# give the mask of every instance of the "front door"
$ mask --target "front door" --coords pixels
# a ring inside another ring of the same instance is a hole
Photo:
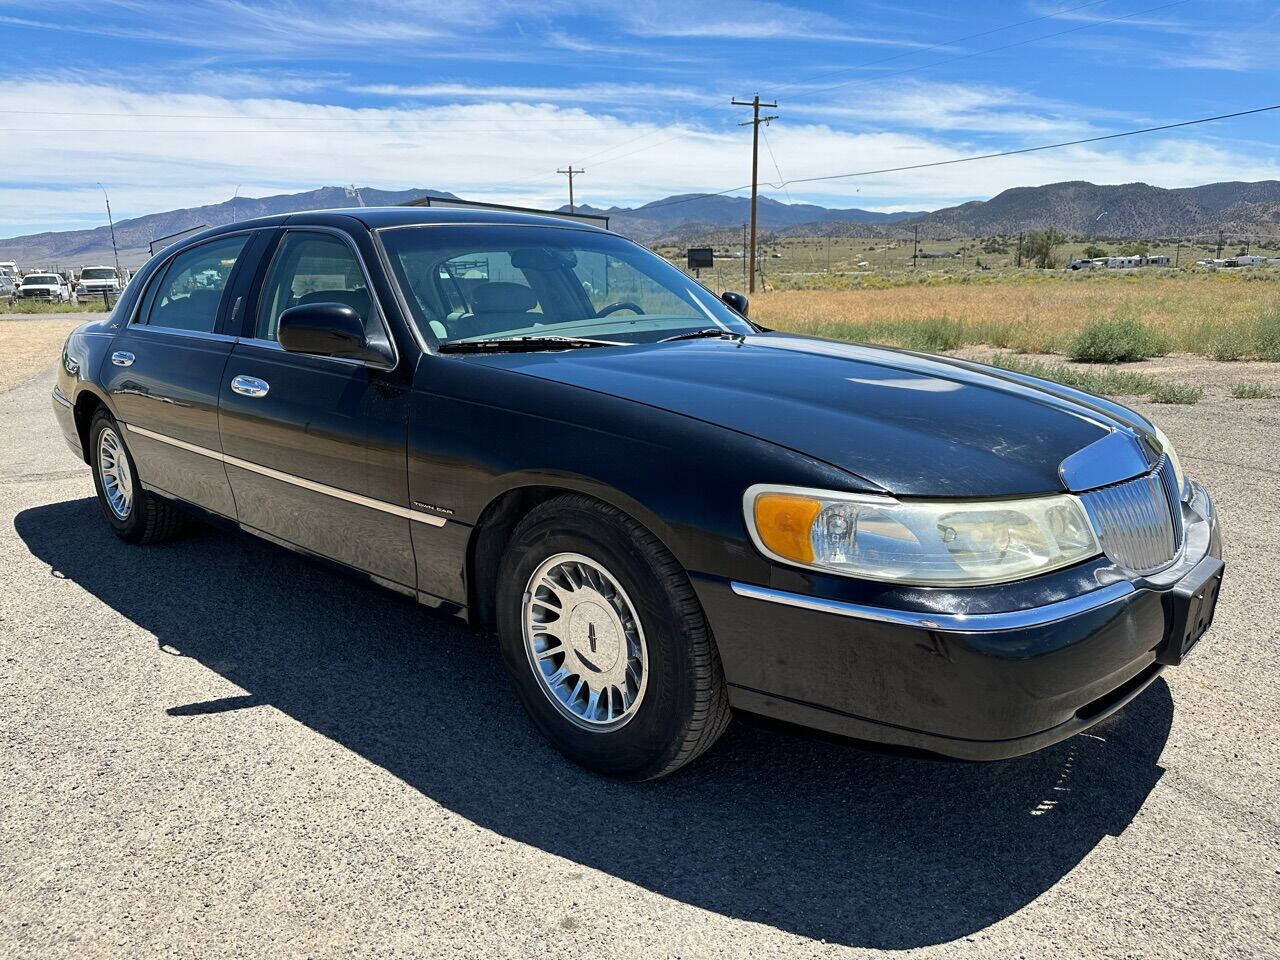
[[[117,334],[100,376],[124,429],[126,441],[144,485],[232,518],[237,514],[220,454],[217,405],[222,374],[235,340],[221,326],[232,307],[227,303],[237,265],[243,260],[253,234],[246,233],[217,238],[176,254],[168,265],[157,271],[133,319]]]
[[[352,306],[365,320],[370,338],[390,337],[359,254],[343,234],[307,229],[285,231],[259,293],[250,328],[232,350],[222,379],[219,406],[222,444],[240,521],[244,526],[356,568],[393,585],[411,589],[416,586],[408,503],[406,451],[408,395],[403,372],[354,361],[284,352],[275,340],[280,313],[290,307],[308,303],[339,302]]]

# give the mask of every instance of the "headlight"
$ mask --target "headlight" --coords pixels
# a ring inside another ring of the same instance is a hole
[[[1156,438],[1164,454],[1169,458],[1178,486],[1180,496],[1185,500],[1189,493],[1188,481],[1175,448],[1170,440],[1161,429],[1153,424]]]
[[[786,563],[867,579],[919,585],[968,586],[1006,582],[1052,571],[1098,555],[1101,550],[1081,503],[1072,495],[1058,495],[1002,501],[901,501],[886,497],[762,485],[750,487],[744,498],[746,524],[757,547],[768,557]]]

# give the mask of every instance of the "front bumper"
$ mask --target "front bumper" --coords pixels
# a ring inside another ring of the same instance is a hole
[[[698,576],[693,578],[721,653],[734,707],[856,738],[924,750],[960,759],[993,760],[1029,753],[1080,732],[1119,709],[1143,691],[1164,668],[1161,652],[1174,620],[1173,592],[1206,557],[1221,558],[1219,523],[1207,494],[1196,484],[1191,502],[1184,505],[1185,543],[1176,563],[1150,578],[1127,579],[1114,566],[1102,565],[1090,572],[1091,588],[1053,602],[1002,610],[968,613],[854,603],[842,598]]]

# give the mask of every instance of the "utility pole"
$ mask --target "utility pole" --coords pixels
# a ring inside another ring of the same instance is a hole
[[[913,227],[913,247],[912,266],[914,270],[917,266],[918,246],[918,224]]]
[[[568,176],[569,201],[570,213],[576,212],[574,199],[573,180],[575,174],[581,174],[586,172],[582,169],[575,170],[570,163],[567,169],[558,169],[556,173]]]
[[[123,282],[123,274],[120,267],[116,237],[114,231],[114,225],[109,201],[109,197],[105,188],[101,182],[97,183],[103,192],[109,223],[117,278]]]
[[[777,103],[762,103],[757,93],[750,102],[734,98],[730,105],[741,106],[753,106],[753,118],[749,121],[742,121],[739,126],[750,124],[753,128],[752,174],[749,253],[751,266],[748,287],[749,294],[755,292],[757,216],[758,172],[758,154],[759,128],[761,123],[767,123],[779,117],[775,115],[760,117],[760,107],[777,108]]]
[[[1024,234],[1021,232],[1019,233],[1016,256],[1016,267],[1020,268],[1022,265],[1023,245],[1024,241]]]
[[[1178,241],[1175,251],[1175,269],[1178,268],[1180,261],[1180,251],[1182,243]]]
[[[1224,232],[1221,228],[1218,233],[1217,251],[1215,255],[1215,259],[1221,259],[1224,242]]]

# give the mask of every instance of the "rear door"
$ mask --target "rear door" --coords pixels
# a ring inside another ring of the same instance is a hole
[[[235,338],[224,331],[238,305],[231,295],[259,243],[253,232],[216,237],[179,252],[155,274],[133,317],[115,338],[100,378],[124,427],[126,440],[143,484],[234,519],[236,511],[226,473],[220,460],[217,402],[222,375]]]
[[[394,345],[361,254],[349,236],[338,230],[307,227],[287,229],[280,239],[243,330],[244,336],[235,344],[220,383],[220,426],[226,466],[242,525],[351,566],[389,583],[410,589],[416,587],[408,504],[406,451],[409,372],[397,364],[374,365],[356,361],[284,352],[275,339],[279,316],[285,309],[305,303],[342,302],[365,318],[368,338]]]

